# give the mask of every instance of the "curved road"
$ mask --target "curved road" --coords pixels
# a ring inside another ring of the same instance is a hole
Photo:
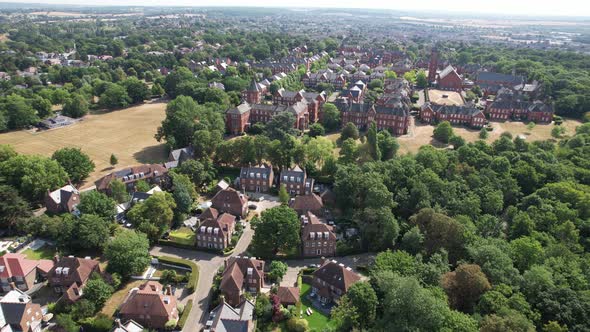
[[[154,246],[150,251],[152,255],[164,255],[183,259],[193,261],[199,266],[199,280],[195,292],[189,296],[193,301],[193,306],[188,318],[183,328],[183,332],[196,332],[201,331],[205,324],[208,317],[208,309],[210,301],[210,296],[213,279],[220,267],[222,267],[224,262],[229,256],[221,256],[207,252],[163,246]],[[244,228],[244,232],[231,256],[235,256],[242,255],[246,250],[250,244],[254,232],[248,222]],[[372,260],[375,255],[369,254],[362,254],[351,256],[334,258],[345,265],[353,267],[359,264],[366,264]],[[308,259],[290,260],[286,261],[289,266],[288,274],[297,274],[298,270],[310,264],[319,264],[321,258],[312,258]]]

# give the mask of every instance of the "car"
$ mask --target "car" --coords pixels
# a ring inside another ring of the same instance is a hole
[[[327,222],[329,226],[330,225],[332,226],[335,225],[335,222],[332,220],[331,220]]]
[[[126,225],[125,223],[125,227],[130,228],[132,227],[132,224],[131,223],[127,223]]]
[[[257,209],[257,205],[253,204],[249,204],[248,207],[248,209],[254,210]]]
[[[265,197],[264,196],[260,196],[258,199],[259,203],[260,202],[264,201]]]
[[[312,264],[308,265],[308,268],[318,268],[318,265],[316,264]]]

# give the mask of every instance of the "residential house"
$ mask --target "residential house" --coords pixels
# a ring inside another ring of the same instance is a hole
[[[352,271],[351,267],[346,267],[342,264],[334,260],[329,260],[323,259],[320,268],[313,273],[312,288],[312,294],[317,295],[320,301],[324,303],[335,303],[343,295],[347,293],[352,284],[361,280],[361,276]]]
[[[251,257],[243,257],[238,256],[232,257],[224,261],[224,269],[220,286],[221,293],[224,297],[226,302],[232,306],[237,307],[245,299],[244,295],[247,291],[252,294],[258,294],[263,286],[264,282],[264,268],[265,262]]]
[[[73,256],[61,257],[56,256],[54,259],[54,266],[47,274],[48,285],[53,289],[55,293],[62,294],[62,299],[71,302],[77,301],[82,295],[82,290],[93,273],[101,273],[99,262],[88,257],[82,258],[78,258]]]
[[[164,165],[165,168],[170,169],[175,168],[181,165],[184,161],[189,160],[194,158],[194,148],[191,146],[189,146],[184,148],[172,150],[169,154],[168,161]]]
[[[420,110],[420,118],[422,122],[431,124],[444,121],[448,121],[454,125],[464,125],[476,128],[480,128],[484,126],[487,120],[483,112],[472,105],[457,106],[453,105],[437,105],[429,103],[425,103]]]
[[[135,166],[110,173],[97,180],[95,183],[97,190],[104,193],[110,194],[110,183],[116,179],[122,181],[126,186],[128,191],[135,191],[135,184],[137,181],[144,180],[150,184],[162,186],[166,184],[168,179],[168,169],[160,164],[145,164],[143,165]]]
[[[258,165],[245,167],[241,167],[239,181],[240,185],[240,189],[246,191],[260,193],[265,193],[269,192],[273,185],[274,177],[274,173],[271,165],[265,163]]]
[[[324,207],[323,203],[322,198],[314,193],[308,193],[310,194],[300,195],[290,200],[289,206],[293,209],[300,215],[304,215],[309,211],[316,215],[320,216],[324,215]]]
[[[329,70],[323,70],[316,73],[307,72],[302,78],[303,84],[307,87],[316,88],[318,84],[322,83],[326,83],[331,84],[337,90],[341,90],[346,84],[346,78],[341,74],[336,73],[328,69]]]
[[[231,237],[234,231],[236,222],[236,217],[227,213],[219,214],[215,208],[209,208],[206,213],[212,215],[203,220],[196,232],[196,243],[197,247],[207,249],[223,250],[231,244]]]
[[[121,305],[119,312],[120,318],[124,320],[132,320],[149,329],[158,329],[163,330],[168,321],[179,319],[179,313],[177,309],[177,302],[176,297],[172,294],[170,286],[164,288],[158,281],[148,281],[136,288],[132,289]]]
[[[255,305],[249,300],[244,300],[240,305],[235,308],[230,305],[223,298],[220,304],[210,312],[209,319],[206,323],[206,329],[203,331],[214,332],[250,332],[254,331],[254,325],[253,321],[254,317],[254,311]]]
[[[277,294],[276,294],[279,298],[281,305],[286,308],[287,307],[291,305],[295,306],[299,301],[300,295],[300,291],[298,287],[290,287],[280,286],[277,291]]]
[[[327,257],[336,255],[336,243],[337,239],[332,226],[326,224],[321,222],[316,215],[311,212],[308,212],[300,217],[302,227],[301,231],[302,249],[302,253],[304,257]]]
[[[52,192],[48,191],[47,195],[45,197],[45,205],[47,212],[56,214],[61,213],[71,213],[75,208],[80,201],[80,196],[79,192],[72,184],[68,184]]]
[[[295,167],[282,170],[279,178],[280,186],[284,185],[288,193],[293,196],[300,195],[307,195],[312,193],[314,184],[314,179],[310,177],[307,177],[306,171],[300,168],[297,164]]]
[[[38,277],[42,272],[38,271],[39,265],[46,266],[51,265],[49,260],[33,260],[27,259],[25,255],[18,253],[8,253],[0,257],[0,293],[5,293],[15,289],[26,291],[33,287]]]
[[[237,216],[244,218],[247,216],[248,208],[248,200],[246,196],[232,188],[228,188],[220,191],[212,198],[212,208],[221,213],[228,213],[232,215]]]
[[[41,306],[32,302],[31,297],[20,290],[15,289],[8,292],[5,296],[0,299],[0,331],[5,332],[39,332],[42,330],[41,326],[43,318]]]

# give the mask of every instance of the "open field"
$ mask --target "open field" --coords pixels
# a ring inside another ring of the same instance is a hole
[[[53,259],[56,253],[56,249],[53,247],[46,245],[36,250],[34,250],[30,248],[22,252],[25,255],[27,259],[36,260],[45,259],[49,260]]]
[[[166,146],[155,140],[154,135],[165,116],[166,103],[160,102],[153,102],[131,107],[122,110],[99,114],[89,114],[82,121],[67,127],[38,132],[26,131],[19,131],[0,134],[0,144],[11,144],[19,153],[28,154],[38,154],[50,157],[55,150],[65,147],[77,147],[89,155],[94,162],[96,167],[82,187],[92,186],[95,180],[112,171],[109,161],[112,153],[116,155],[119,162],[116,166],[117,169],[143,163],[160,162],[166,159]]]
[[[524,135],[529,143],[530,142],[541,140],[552,139],[551,131],[554,126],[553,124],[538,124],[531,130],[527,129],[527,124],[522,122],[491,122],[493,130],[489,132],[489,136],[485,141],[490,143],[499,138],[503,132],[510,132],[515,137],[518,135]],[[432,144],[437,147],[445,147],[441,144],[432,138],[434,126],[422,124],[417,120],[416,125],[413,129],[413,133],[397,138],[400,145],[399,154],[416,153],[422,145]],[[453,127],[455,134],[461,136],[468,142],[473,142],[479,139],[479,130],[471,129],[463,127]],[[567,119],[562,124],[566,129],[565,136],[572,136],[575,132],[575,128],[582,124],[579,120]]]
[[[79,17],[86,16],[88,15],[82,13],[76,12],[68,12],[54,11],[50,11],[44,12],[40,11],[38,12],[33,12],[29,14],[32,15],[43,15],[51,17]]]

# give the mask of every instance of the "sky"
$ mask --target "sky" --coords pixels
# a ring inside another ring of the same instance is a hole
[[[513,15],[542,16],[583,16],[590,17],[590,0],[585,0],[452,0],[406,0],[402,1],[396,0],[284,0],[280,1],[274,0],[215,0],[211,1],[195,0],[102,0],[95,1],[81,0],[17,0],[1,1],[4,2],[65,4],[86,5],[131,5],[154,6],[244,6],[271,7],[311,7],[334,8],[363,8],[439,12],[487,13]]]

